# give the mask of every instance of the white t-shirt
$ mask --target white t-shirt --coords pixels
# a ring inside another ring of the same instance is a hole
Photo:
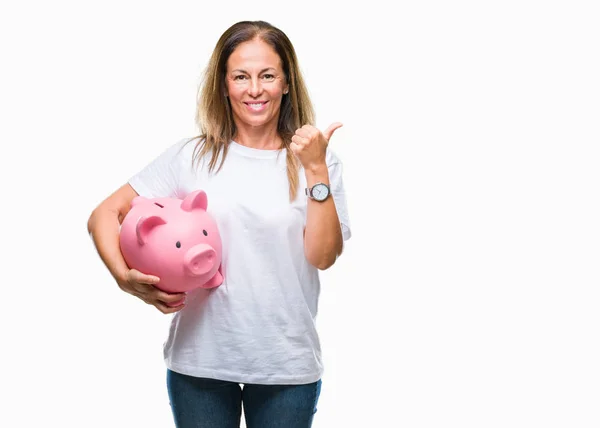
[[[302,384],[314,382],[321,378],[323,371],[320,343],[315,324],[320,290],[319,271],[308,262],[304,254],[303,233],[306,222],[307,198],[304,193],[306,182],[304,170],[300,169],[298,198],[290,204],[285,151],[253,149],[231,141],[223,167],[218,173],[208,173],[208,154],[200,167],[192,167],[193,150],[197,140],[185,144],[187,140],[183,140],[170,147],[129,181],[139,195],[147,197],[182,197],[199,188],[207,193],[208,211],[216,220],[223,241],[222,268],[224,283],[213,289],[200,289],[188,292],[186,307],[173,315],[168,337],[164,345],[164,356],[167,367],[176,372],[198,377],[205,377],[241,383],[276,384]],[[342,177],[342,165],[338,157],[328,149],[327,160],[331,189],[340,221],[344,240],[349,239],[351,234]]]

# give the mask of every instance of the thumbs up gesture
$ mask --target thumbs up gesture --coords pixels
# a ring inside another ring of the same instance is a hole
[[[292,142],[290,144],[290,148],[300,161],[305,170],[310,170],[326,164],[326,149],[333,134],[336,129],[340,128],[344,124],[336,122],[329,126],[326,130],[322,132],[316,128],[310,125],[306,125],[296,130],[295,134],[292,138]]]

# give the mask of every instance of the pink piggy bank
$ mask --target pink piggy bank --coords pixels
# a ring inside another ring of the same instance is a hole
[[[186,292],[198,288],[212,288],[221,285],[223,281],[221,270],[222,244],[216,222],[207,212],[207,195],[203,190],[197,190],[187,195],[184,199],[172,198],[147,198],[139,196],[132,200],[131,209],[125,217],[121,225],[120,236],[121,251],[128,266],[143,273],[157,276],[161,280],[155,287],[170,293]]]

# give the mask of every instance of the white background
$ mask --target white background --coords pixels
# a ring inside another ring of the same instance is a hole
[[[221,32],[240,19],[264,19],[281,28],[294,42],[316,109],[320,129],[337,120],[344,123],[330,142],[343,161],[353,235],[337,264],[325,273],[318,323],[322,338],[326,371],[314,427],[511,427],[600,427],[599,191],[600,46],[599,15],[588,1],[400,2],[393,11],[387,2],[245,2],[65,1],[4,1],[0,9],[1,76],[0,81],[0,138],[2,282],[1,425],[8,427],[172,427],[161,351],[170,318],[119,290],[98,257],[85,228],[91,209],[169,145],[196,132],[194,121],[196,93],[202,71]]]

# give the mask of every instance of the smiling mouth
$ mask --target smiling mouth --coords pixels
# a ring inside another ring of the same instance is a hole
[[[250,110],[255,111],[262,111],[268,102],[269,101],[261,101],[259,102],[244,102],[244,104],[248,106]]]

